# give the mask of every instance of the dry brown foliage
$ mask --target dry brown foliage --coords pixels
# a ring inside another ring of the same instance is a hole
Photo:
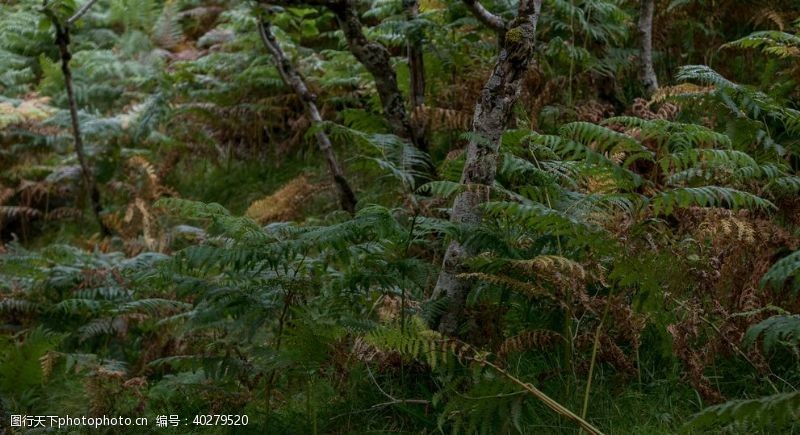
[[[321,185],[311,183],[306,175],[300,175],[285,184],[279,189],[272,194],[253,202],[244,214],[262,224],[279,221],[286,221],[296,218],[299,214],[306,201],[314,194],[323,189]]]

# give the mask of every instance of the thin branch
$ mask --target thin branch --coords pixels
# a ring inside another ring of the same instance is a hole
[[[339,192],[340,206],[349,213],[354,213],[357,200],[334,151],[330,139],[320,126],[323,121],[315,102],[316,96],[310,92],[305,82],[285,54],[271,31],[269,22],[259,20],[258,28],[259,34],[264,45],[274,58],[278,70],[285,84],[291,87],[303,103],[313,128],[316,128],[315,136],[320,150],[326,160],[331,177]]]
[[[492,13],[488,10],[477,0],[464,0],[464,3],[473,15],[486,26],[499,33],[504,33],[507,29],[508,23],[501,17]]]
[[[429,400],[421,399],[398,399],[387,393],[378,383],[371,371],[368,364],[364,366],[366,366],[369,376],[375,385],[382,394],[390,400],[386,402],[373,405],[372,408],[377,408],[397,404],[423,404],[428,405],[431,403]]]
[[[71,26],[85,14],[89,11],[89,10],[98,0],[89,0],[74,13],[66,22],[66,26]]]
[[[369,40],[365,35],[356,0],[272,0],[268,1],[260,0],[261,4],[272,4],[284,6],[318,6],[325,7],[334,14],[350,51],[353,55],[365,68],[372,75],[385,117],[395,135],[410,140],[417,148],[425,150],[427,145],[422,137],[414,132],[422,129],[413,126],[413,120],[407,115],[403,94],[398,85],[396,71],[392,63],[392,56],[387,47],[378,42]]]
[[[374,408],[378,408],[396,404],[421,404],[428,405],[432,402],[424,399],[398,399],[392,401],[376,404],[371,407]]]
[[[68,100],[68,104],[74,139],[74,145],[86,190],[90,200],[92,209],[103,236],[107,236],[111,234],[110,228],[104,223],[101,216],[102,208],[101,196],[92,170],[84,149],[77,104],[73,86],[72,72],[70,66],[72,55],[69,50],[70,40],[70,25],[62,25],[52,10],[45,8],[42,12],[49,17],[55,29],[56,37],[54,42],[60,52],[61,68]]]

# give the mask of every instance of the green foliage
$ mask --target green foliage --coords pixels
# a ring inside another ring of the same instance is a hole
[[[774,287],[779,288],[788,281],[796,293],[800,285],[800,260],[800,251],[797,251],[776,262],[764,276],[761,282],[764,285],[770,285]]]
[[[768,352],[774,349],[779,344],[786,345],[796,349],[800,343],[800,316],[794,315],[781,315],[771,317],[749,328],[744,340],[745,345],[751,345],[760,338],[763,338],[763,347]]]
[[[248,414],[247,433],[574,433],[576,426],[558,407],[580,413],[586,396],[585,419],[608,433],[791,432],[797,426],[800,324],[795,303],[800,276],[797,218],[800,144],[798,69],[797,6],[786,0],[764,1],[742,13],[743,2],[673,1],[656,10],[655,66],[663,87],[650,101],[642,100],[638,68],[638,3],[609,0],[545,0],[538,26],[535,56],[502,136],[491,185],[461,184],[476,107],[493,90],[484,83],[495,65],[499,36],[474,16],[464,2],[421,1],[412,15],[409,2],[374,0],[356,6],[366,43],[386,47],[393,73],[381,78],[358,62],[333,8],[298,3],[281,7],[238,1],[99,0],[70,30],[71,70],[86,154],[102,193],[101,216],[115,234],[95,234],[75,150],[64,77],[51,17],[64,21],[86,1],[48,1],[49,19],[37,1],[7,1],[0,5],[0,406],[2,412],[35,415],[155,415]],[[424,106],[404,102],[408,120],[427,137],[430,154],[392,133],[377,87],[395,81],[405,99],[411,92],[410,43],[421,44],[425,79]],[[449,298],[432,298],[445,252],[453,240],[466,258],[454,277],[471,285],[457,333],[448,337],[430,327],[451,308]],[[255,32],[258,19],[269,19],[279,42],[310,90],[323,122],[311,123],[304,101],[285,82]],[[336,210],[335,192],[315,139],[326,132],[359,201],[354,215]],[[475,218],[463,224],[450,220],[456,197],[475,207]],[[481,5],[506,21],[514,18],[518,4],[488,0]],[[270,214],[259,221],[241,215],[256,201]]]
[[[699,430],[722,427],[728,427],[736,431],[757,429],[769,431],[780,430],[785,430],[792,427],[798,419],[797,411],[800,406],[800,393],[792,392],[763,397],[758,399],[729,401],[723,404],[710,407],[693,417],[691,421],[687,424],[687,428],[693,430]]]

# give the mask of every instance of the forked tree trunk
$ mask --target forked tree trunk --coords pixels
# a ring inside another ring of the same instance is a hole
[[[72,76],[70,66],[71,54],[69,50],[70,39],[69,26],[89,9],[95,1],[90,1],[62,26],[54,14],[49,15],[56,31],[56,37],[55,42],[59,50],[61,62],[61,67],[66,89],[73,133],[75,150],[81,169],[81,174],[86,191],[89,195],[92,211],[100,227],[101,234],[106,236],[112,233],[102,220],[101,216],[102,206],[100,194],[90,165],[86,156],[81,132],[76,99],[74,93]]]
[[[471,137],[467,146],[467,156],[460,183],[469,187],[454,200],[450,221],[462,225],[478,225],[482,219],[480,205],[488,200],[490,187],[495,178],[500,138],[506,127],[521,90],[522,83],[534,51],[536,27],[540,12],[541,0],[520,0],[518,16],[509,24],[498,59],[475,107]],[[454,239],[448,246],[432,298],[437,299],[443,296],[448,298],[448,306],[438,325],[439,330],[446,334],[454,334],[460,322],[467,295],[471,289],[471,282],[458,276],[463,270],[464,261],[476,254]]]
[[[323,121],[315,102],[316,96],[310,92],[303,79],[286,56],[271,30],[269,22],[259,21],[259,33],[265,46],[275,59],[277,68],[284,82],[293,89],[303,103],[311,122],[312,126],[317,127],[315,135],[319,149],[326,160],[329,171],[335,185],[337,186],[341,208],[351,213],[355,212],[356,199],[355,195],[345,176],[334,151],[330,140],[326,133],[319,127]]]
[[[381,44],[370,41],[364,35],[354,0],[343,0],[341,3],[331,4],[330,8],[337,18],[339,25],[343,32],[350,51],[373,77],[379,97],[383,107],[384,115],[389,123],[393,132],[397,135],[416,142],[416,138],[404,105],[404,98],[398,86],[396,73],[391,63],[391,56],[388,50]],[[425,149],[424,144],[414,143],[418,148]]]
[[[410,140],[417,148],[427,151],[427,143],[416,134],[417,129],[407,113],[405,106],[404,97],[398,86],[396,71],[391,63],[391,56],[386,47],[379,43],[368,40],[363,32],[363,25],[359,16],[356,0],[258,0],[263,4],[277,4],[292,7],[307,5],[327,8],[334,14],[347,42],[349,50],[373,77],[385,117],[388,122],[393,133],[398,136]]]
[[[652,46],[653,32],[653,18],[655,6],[655,0],[640,0],[640,8],[638,22],[638,31],[640,39],[640,76],[643,85],[648,96],[652,95],[659,87],[658,82],[653,63],[653,50]]]

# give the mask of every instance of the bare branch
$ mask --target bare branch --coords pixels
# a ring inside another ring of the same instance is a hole
[[[473,15],[486,26],[499,33],[506,33],[508,23],[501,17],[492,13],[488,10],[477,0],[464,0],[464,3]]]
[[[297,6],[301,5],[326,7],[336,16],[339,26],[342,31],[350,51],[372,76],[383,108],[384,115],[395,135],[408,139],[416,146],[425,151],[427,146],[422,136],[406,112],[404,97],[398,85],[396,72],[391,60],[391,52],[381,43],[369,40],[364,34],[363,27],[357,8],[356,0],[260,0],[260,4],[272,4],[284,6]]]
[[[98,1],[96,0],[89,0],[74,13],[66,22],[66,26],[70,26],[74,24],[78,20],[86,13],[87,13],[92,6]]]
[[[280,75],[285,83],[292,88],[303,103],[312,126],[317,127],[316,136],[318,147],[327,162],[330,174],[339,191],[340,203],[342,208],[351,213],[355,212],[356,197],[346,178],[332,147],[331,141],[325,132],[318,127],[323,121],[315,102],[316,96],[310,92],[306,84],[283,51],[270,28],[270,23],[265,21],[259,21],[258,31],[264,45],[274,58]]]

